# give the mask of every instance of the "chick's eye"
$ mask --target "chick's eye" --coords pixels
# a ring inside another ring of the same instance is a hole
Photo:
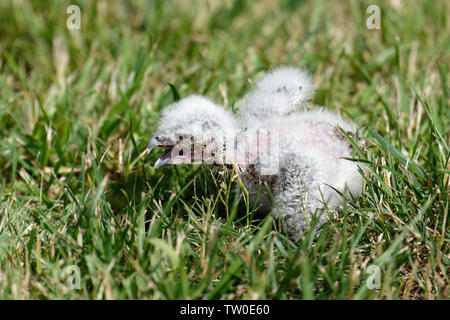
[[[180,150],[179,152],[179,156],[183,156],[183,150]]]
[[[183,140],[183,136],[179,136],[179,140],[182,141]]]

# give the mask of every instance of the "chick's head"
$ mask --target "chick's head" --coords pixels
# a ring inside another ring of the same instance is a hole
[[[192,95],[177,102],[171,105],[164,110],[160,119],[158,132],[154,133],[150,140],[148,147],[150,151],[156,147],[164,147],[165,150],[153,167],[157,168],[172,164],[203,163],[211,164],[215,163],[219,164],[223,163],[224,151],[226,144],[230,145],[236,131],[235,121],[231,112],[216,104],[207,98],[197,95]]]

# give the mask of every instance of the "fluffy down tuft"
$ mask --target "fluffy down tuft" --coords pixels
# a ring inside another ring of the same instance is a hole
[[[273,93],[277,92],[285,94],[291,100],[292,106],[292,110],[299,107],[304,108],[307,101],[309,101],[314,95],[314,86],[312,76],[306,71],[296,68],[282,66],[273,70],[264,76],[261,80],[257,82],[255,90],[264,93]]]

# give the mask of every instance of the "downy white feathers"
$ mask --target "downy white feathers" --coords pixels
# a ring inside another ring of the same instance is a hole
[[[358,197],[362,187],[362,178],[359,172],[359,164],[345,159],[353,157],[351,145],[343,135],[341,129],[353,137],[356,132],[356,125],[343,120],[336,114],[322,107],[308,108],[308,101],[313,97],[314,89],[312,78],[307,72],[293,68],[281,67],[270,72],[257,82],[254,89],[245,97],[245,104],[240,107],[238,119],[232,113],[208,99],[197,95],[188,97],[170,106],[164,111],[160,120],[159,130],[150,140],[149,149],[159,146],[167,149],[154,166],[158,167],[170,164],[185,163],[229,164],[237,167],[243,174],[243,180],[252,200],[263,210],[268,211],[273,210],[275,216],[281,220],[289,234],[294,240],[298,240],[305,231],[312,226],[313,215],[317,217],[317,227],[327,220],[323,208],[339,206],[344,198],[340,195]],[[272,200],[269,195],[261,185],[271,188]]]

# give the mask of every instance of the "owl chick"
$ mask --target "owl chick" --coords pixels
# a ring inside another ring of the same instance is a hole
[[[298,240],[306,230],[312,226],[313,216],[318,218],[317,227],[326,221],[326,208],[335,207],[341,204],[346,196],[358,197],[361,192],[362,180],[357,163],[344,159],[352,156],[352,148],[341,132],[342,129],[352,135],[356,133],[356,126],[345,121],[332,112],[320,107],[306,111],[305,104],[313,96],[314,86],[310,77],[306,72],[291,68],[284,67],[272,71],[255,84],[255,88],[247,97],[247,104],[240,109],[240,116],[237,120],[231,112],[204,97],[196,95],[185,98],[170,106],[163,112],[159,125],[159,130],[152,137],[148,146],[150,150],[156,147],[164,147],[165,151],[155,164],[155,168],[171,164],[199,163],[236,166],[242,174],[242,179],[249,193],[251,200],[264,211],[273,210],[275,217],[281,219],[286,230],[293,240]],[[261,188],[262,184],[270,189]]]

